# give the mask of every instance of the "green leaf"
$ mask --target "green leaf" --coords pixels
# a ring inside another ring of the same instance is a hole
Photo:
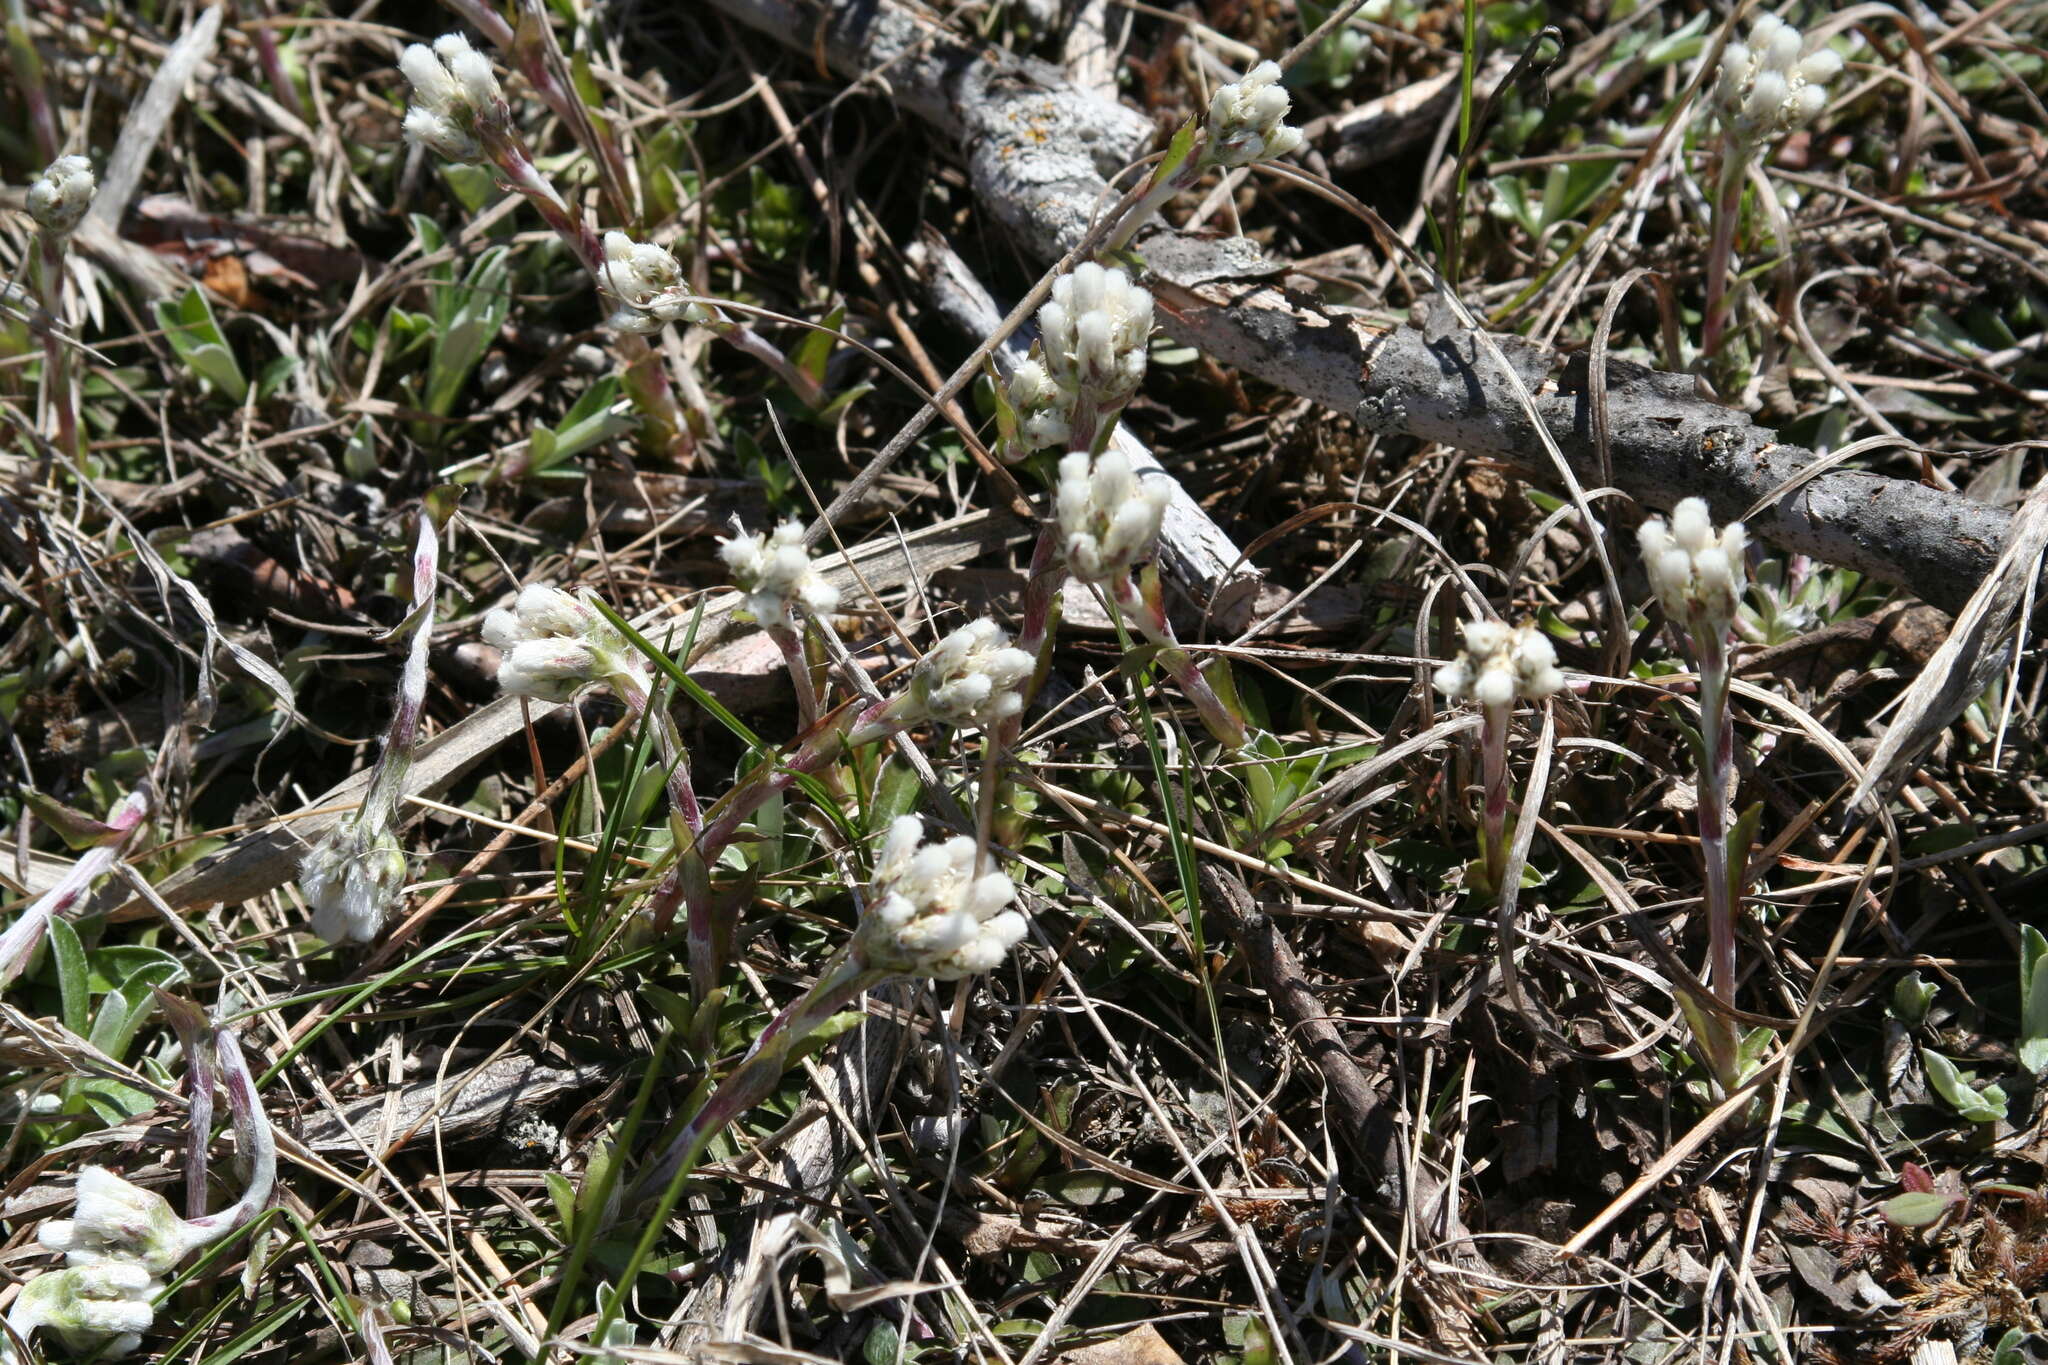
[[[808,330],[792,351],[790,359],[795,366],[819,384],[823,383],[828,362],[838,340],[834,333],[843,326],[845,315],[845,305],[841,304],[830,311],[823,319],[819,328]]]
[[[1921,1048],[1920,1055],[1931,1086],[1960,1116],[1973,1123],[1992,1123],[2003,1117],[2007,1098],[2002,1089],[1996,1085],[1986,1086],[1981,1091],[1972,1086],[1952,1061],[1930,1049]]]
[[[85,954],[73,926],[61,919],[53,919],[49,927],[49,940],[60,989],[62,1022],[71,1033],[83,1036],[88,1026],[90,1005],[89,973]]]
[[[1153,175],[1154,183],[1160,183],[1173,175],[1187,160],[1193,149],[1199,126],[1199,120],[1191,118],[1177,130]]]
[[[1902,1228],[1918,1228],[1930,1225],[1940,1219],[1963,1196],[1936,1192],[1909,1192],[1884,1201],[1879,1208],[1881,1215],[1894,1226]]]
[[[1932,1001],[1938,992],[1938,984],[1923,982],[1918,971],[1904,975],[1895,985],[1890,999],[1890,1013],[1908,1027],[1918,1027],[1925,1022]]]
[[[2022,1028],[2019,1055],[2023,1066],[2031,1073],[2039,1073],[2048,1063],[2048,971],[2041,970],[2042,961],[2048,954],[2048,940],[2032,925],[2022,926],[2020,967]]]
[[[168,342],[189,370],[220,393],[239,404],[246,399],[249,385],[217,324],[203,290],[195,284],[175,301],[158,301],[153,309]]]
[[[543,1173],[543,1178],[555,1207],[564,1239],[573,1237],[576,1196],[574,1184],[562,1173],[550,1170]]]

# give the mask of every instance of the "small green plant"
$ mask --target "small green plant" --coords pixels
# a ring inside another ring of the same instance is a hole
[[[507,318],[511,304],[509,250],[501,246],[485,249],[458,280],[453,260],[442,261],[428,270],[432,343],[418,406],[436,417],[446,417]],[[446,236],[430,219],[416,215],[412,222],[423,253],[434,254],[445,250]]]
[[[250,386],[216,319],[201,287],[194,284],[175,300],[155,303],[156,316],[172,349],[194,375],[237,404],[246,400]]]
[[[2048,939],[2032,926],[2028,925],[2021,928],[2020,984],[2021,1030],[2017,1051],[2022,1066],[2028,1073],[2038,1075],[2048,1064],[2048,971],[2041,970],[2044,957],[2048,959]]]
[[[1925,1023],[1932,1002],[1939,990],[1938,984],[1924,982],[1917,971],[1903,975],[1895,985],[1890,998],[1889,1008],[1893,1016],[1908,1028],[1916,1028]]]
[[[1927,1048],[1921,1048],[1920,1055],[1930,1085],[1941,1099],[1967,1121],[1978,1124],[1994,1123],[2005,1117],[2008,1097],[2002,1088],[1995,1084],[1976,1086],[1974,1074],[1962,1071],[1949,1059]]]

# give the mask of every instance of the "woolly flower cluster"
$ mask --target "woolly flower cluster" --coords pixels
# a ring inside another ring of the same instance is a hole
[[[1070,441],[1075,415],[1086,402],[1091,417],[1112,415],[1134,395],[1144,376],[1153,317],[1153,297],[1120,270],[1088,262],[1054,282],[1049,300],[1039,309],[1040,349],[1038,356],[1017,366],[1007,392],[1019,416],[1019,435],[1028,450]]]
[[[550,701],[566,701],[591,684],[621,680],[645,688],[645,671],[630,646],[588,600],[546,585],[534,584],[522,590],[513,607],[494,610],[486,616],[482,629],[484,639],[502,651],[498,680],[504,691]]]
[[[1259,63],[1240,82],[1221,86],[1213,93],[1210,110],[1208,158],[1218,166],[1237,167],[1287,156],[1303,143],[1303,133],[1284,122],[1292,103],[1281,83],[1282,73],[1278,65],[1270,60]]]
[[[1100,583],[1119,579],[1148,554],[1158,536],[1171,488],[1166,478],[1141,481],[1126,454],[1109,449],[1091,463],[1088,454],[1076,452],[1061,459],[1056,497],[1056,511],[1062,550],[1070,573],[1084,581]]]
[[[487,58],[474,50],[463,35],[454,32],[437,39],[431,49],[419,43],[407,46],[398,63],[412,87],[412,99],[403,126],[409,138],[449,161],[476,164],[486,155],[478,134],[479,125],[504,122],[508,116],[503,93]]]
[[[1518,698],[1534,701],[1551,696],[1563,687],[1564,676],[1556,666],[1555,650],[1549,638],[1533,625],[1512,627],[1498,620],[1473,620],[1463,625],[1465,648],[1457,658],[1437,669],[1432,680],[1437,689],[1455,700],[1472,700],[1489,709],[1505,707]]]
[[[620,304],[607,321],[608,326],[628,333],[649,334],[673,322],[702,323],[712,318],[708,308],[691,300],[682,269],[672,253],[653,243],[636,242],[624,232],[612,230],[604,233],[603,283]]]
[[[77,1178],[75,1217],[45,1222],[38,1233],[43,1246],[66,1254],[67,1267],[30,1279],[8,1314],[8,1323],[24,1340],[40,1327],[53,1331],[74,1355],[100,1350],[113,1357],[133,1352],[154,1320],[153,1298],[163,1290],[163,1278],[189,1252],[214,1240],[227,1227],[203,1228],[180,1219],[161,1195],[137,1186],[100,1167],[86,1167]]]
[[[798,604],[813,614],[828,614],[837,609],[840,592],[817,572],[804,546],[802,525],[793,519],[780,524],[771,534],[741,532],[720,542],[719,556],[728,568],[734,585],[748,594],[747,608],[763,626],[795,627],[794,609]]]
[[[1695,631],[1723,632],[1733,623],[1746,587],[1746,532],[1741,522],[1731,523],[1716,534],[1704,499],[1687,497],[1674,508],[1669,524],[1657,516],[1646,520],[1639,532],[1639,542],[1651,586],[1670,619]]]
[[[56,159],[28,189],[26,203],[32,218],[44,230],[61,237],[73,231],[82,220],[89,209],[96,190],[96,180],[90,163],[85,156],[67,155]]]
[[[368,943],[376,938],[406,881],[408,862],[386,812],[371,810],[367,804],[357,816],[343,821],[307,851],[300,864],[299,886],[312,912],[312,930],[326,943]]]
[[[949,981],[994,969],[1027,930],[1023,916],[1009,907],[1016,893],[1011,879],[998,869],[976,877],[975,841],[963,836],[923,845],[923,822],[908,814],[893,821],[876,862],[872,896],[856,932],[854,951],[867,967]]]
[[[981,618],[949,633],[919,662],[904,694],[892,705],[893,720],[905,726],[931,720],[959,727],[988,728],[1023,711],[1022,683],[1032,675],[1036,663],[1031,655],[1010,645],[1009,636],[991,619]]]
[[[1748,42],[1730,41],[1724,50],[1713,97],[1726,127],[1739,139],[1755,142],[1788,133],[1816,116],[1827,105],[1826,83],[1842,70],[1843,61],[1836,53],[1823,47],[1802,58],[1803,38],[1799,31],[1775,16],[1766,13],[1753,22]]]

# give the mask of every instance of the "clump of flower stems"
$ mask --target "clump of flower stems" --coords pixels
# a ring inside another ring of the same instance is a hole
[[[249,1178],[242,1197],[219,1213],[181,1219],[162,1195],[137,1186],[102,1167],[86,1166],[76,1180],[76,1204],[72,1218],[47,1220],[38,1231],[42,1246],[65,1255],[66,1265],[30,1277],[8,1311],[7,1326],[24,1343],[39,1330],[55,1335],[72,1354],[118,1356],[133,1352],[154,1323],[157,1298],[165,1289],[165,1280],[189,1253],[219,1241],[251,1221],[268,1203],[276,1176],[276,1142],[234,1032],[223,1025],[195,1030],[187,1045],[194,1076],[194,1151],[203,1153],[208,1134],[202,1131],[211,1112],[211,1078],[217,1075],[227,1095],[237,1143],[249,1166]],[[0,1336],[0,1364],[14,1365],[18,1358],[10,1342]],[[204,1169],[195,1162],[190,1174],[196,1197],[203,1199]],[[204,1023],[197,1007],[183,1007]]]
[[[397,815],[426,700],[429,647],[438,589],[438,527],[429,509],[423,506],[418,515],[412,561],[413,609],[394,633],[410,632],[411,640],[393,711],[368,789],[360,805],[307,850],[300,863],[300,887],[312,911],[312,931],[328,943],[365,943],[375,940],[403,888],[408,864],[396,833]]]
[[[1738,521],[1715,531],[1705,501],[1689,497],[1676,506],[1669,522],[1658,516],[1646,520],[1638,534],[1647,576],[1672,629],[1697,667],[1700,728],[1691,734],[1698,766],[1696,803],[1710,944],[1706,982],[1716,1002],[1725,1007],[1733,1006],[1736,977],[1736,932],[1743,874],[1758,812],[1752,811],[1731,830],[1729,793],[1733,778],[1733,731],[1728,704],[1730,638],[1747,584],[1745,528]],[[1680,998],[1705,1061],[1725,1090],[1733,1090],[1742,1080],[1744,1051],[1731,1019],[1682,994]]]
[[[1555,694],[1565,683],[1551,641],[1533,624],[1511,627],[1499,620],[1482,618],[1467,622],[1462,629],[1465,647],[1453,660],[1434,671],[1433,685],[1451,699],[1478,703],[1482,719],[1482,818],[1480,824],[1481,855],[1476,866],[1476,889],[1492,896],[1502,891],[1509,849],[1507,747],[1509,723],[1516,700],[1539,702]]]
[[[688,430],[657,357],[643,337],[671,321],[700,325],[770,369],[807,405],[817,407],[823,395],[816,381],[764,337],[687,294],[680,265],[666,250],[616,229],[601,236],[537,166],[513,125],[511,110],[489,64],[460,34],[447,34],[430,47],[416,43],[406,48],[399,62],[412,87],[412,101],[405,120],[406,133],[415,142],[451,162],[492,165],[505,187],[523,196],[575,256],[611,307],[614,342],[637,407],[657,431],[676,439]],[[600,160],[609,165],[608,136],[599,140]],[[569,121],[572,128],[592,126],[587,116]],[[554,91],[556,99],[574,100],[573,92]],[[550,77],[543,96],[555,87]]]

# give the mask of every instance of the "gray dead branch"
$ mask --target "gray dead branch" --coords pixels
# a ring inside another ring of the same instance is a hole
[[[1143,154],[1153,130],[1136,112],[1073,85],[1056,69],[972,42],[912,0],[712,0],[721,13],[828,62],[845,79],[863,82],[956,141],[979,199],[1025,249],[1050,262],[1081,238],[1092,218],[1115,198],[1105,178]],[[1610,359],[1607,382],[1612,483],[1648,507],[1668,508],[1687,495],[1707,498],[1718,521],[1746,516],[1752,533],[1781,550],[1807,554],[1900,586],[1951,612],[1965,603],[2000,555],[2011,519],[2009,511],[1907,481],[1854,470],[1829,470],[1793,487],[1821,459],[1737,411],[1699,396],[1693,378]],[[1549,478],[1554,475],[1534,427],[1486,349],[1436,314],[1399,323],[1327,306],[1244,243],[1219,243],[1161,230],[1141,242],[1167,333],[1263,380],[1358,419],[1378,434],[1439,442]],[[1493,338],[1535,398],[1536,413],[1584,482],[1601,481],[1593,443],[1586,357],[1501,334]]]
[[[614,1069],[596,1064],[569,1068],[550,1067],[526,1056],[506,1056],[465,1075],[426,1080],[343,1102],[332,1110],[313,1112],[299,1128],[299,1140],[313,1151],[382,1157],[401,1146],[428,1139],[451,1142],[480,1136],[503,1128],[523,1113],[534,1112],[567,1092],[595,1087],[614,1075]]]

